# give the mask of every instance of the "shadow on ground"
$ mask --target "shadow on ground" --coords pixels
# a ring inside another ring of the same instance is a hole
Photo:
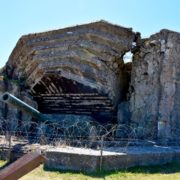
[[[47,171],[56,172],[54,171],[64,174],[68,173],[75,174],[80,173],[84,175],[96,178],[105,178],[107,176],[124,173],[130,173],[139,174],[137,173],[146,174],[157,174],[155,173],[166,174],[176,173],[180,172],[180,163],[175,162],[171,162],[163,165],[145,166],[138,166],[130,168],[124,169],[126,170],[109,171],[99,171],[93,172],[69,171],[60,171],[53,169],[51,169],[44,167],[44,170]]]
[[[2,163],[4,164],[0,166],[0,170],[1,170],[6,167],[11,163],[9,162],[4,162],[6,163]]]

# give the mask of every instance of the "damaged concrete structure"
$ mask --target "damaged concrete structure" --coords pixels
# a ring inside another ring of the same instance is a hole
[[[6,75],[11,79],[25,79],[27,85],[34,99],[38,103],[38,108],[41,112],[50,113],[84,114],[91,115],[96,119],[103,114],[103,120],[106,116],[111,117],[115,113],[117,104],[124,98],[129,84],[125,80],[127,75],[123,70],[125,67],[122,58],[124,53],[130,50],[135,39],[136,35],[132,31],[132,30],[101,21],[94,23],[42,33],[23,36],[18,42],[10,57],[5,69]]]
[[[1,73],[4,77],[2,88],[1,92],[9,91],[20,98],[31,101],[30,103],[40,111],[47,114],[62,114],[87,115],[102,123],[106,122],[117,123],[119,127],[126,125],[133,129],[137,138],[150,139],[164,138],[165,139],[178,139],[180,123],[179,121],[180,115],[180,87],[179,83],[180,79],[180,59],[179,55],[180,49],[180,34],[167,30],[163,30],[147,39],[141,39],[140,34],[132,31],[132,29],[114,25],[104,21],[103,21],[47,32],[28,35],[21,37]],[[133,63],[124,63],[123,58],[124,54],[130,51],[133,53]],[[16,117],[24,120],[21,112],[14,112]],[[11,83],[16,83],[17,89],[10,86]],[[2,103],[1,108],[2,112],[7,111]],[[120,137],[126,136],[122,132]],[[8,118],[3,115],[2,117]]]
[[[142,40],[139,46],[139,50],[135,52],[133,61],[132,66],[130,92],[130,100],[131,122],[131,126],[135,126],[137,129],[138,136],[148,138],[146,137],[169,139],[179,139],[180,133],[180,67],[180,33],[175,32],[167,30],[161,30],[160,32],[151,36],[150,38]]]

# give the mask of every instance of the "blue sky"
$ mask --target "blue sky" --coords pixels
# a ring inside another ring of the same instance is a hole
[[[113,23],[127,27],[132,27],[134,31],[140,31],[143,37],[147,37],[163,28],[169,29],[180,32],[180,0],[31,0],[27,1],[23,0],[0,0],[0,24],[1,22],[0,31],[0,68],[4,65],[20,37],[25,34],[50,30],[86,23],[103,19]]]

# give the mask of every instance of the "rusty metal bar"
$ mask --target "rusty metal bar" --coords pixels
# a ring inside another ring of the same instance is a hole
[[[29,153],[23,156],[8,166],[4,168],[0,171],[0,180],[16,180],[20,178],[28,173],[37,167],[41,164],[45,162],[46,158],[43,156],[42,156],[40,152],[31,152],[33,153]]]

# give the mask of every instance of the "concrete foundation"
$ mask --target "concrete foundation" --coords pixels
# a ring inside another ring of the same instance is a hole
[[[85,148],[80,148],[67,146],[63,147],[57,147],[41,146],[37,144],[33,145],[35,151],[40,149],[47,159],[45,163],[45,167],[50,169],[61,170],[68,170],[89,172],[101,170],[110,171],[108,170],[113,170],[126,169],[130,167],[136,166],[153,165],[160,165],[168,163],[173,161],[180,162],[180,146],[166,146],[160,145],[148,146],[150,145],[144,146],[112,147],[101,150],[96,150]],[[10,151],[6,148],[0,150],[0,159],[14,161],[19,158],[26,153],[32,151],[32,146],[24,145],[23,147],[16,149],[14,148]]]
[[[135,166],[152,165],[159,165],[167,163],[172,161],[176,161],[180,162],[180,147],[174,146],[169,147],[161,146],[156,146],[152,147],[139,147],[117,148],[110,148],[103,151],[103,156],[100,155],[100,151],[96,150],[92,150],[79,148],[65,147],[67,148],[50,149],[45,153],[48,160],[45,164],[45,167],[49,168],[53,168],[61,170],[89,171],[96,171],[100,169],[105,170],[113,170],[124,169]]]

